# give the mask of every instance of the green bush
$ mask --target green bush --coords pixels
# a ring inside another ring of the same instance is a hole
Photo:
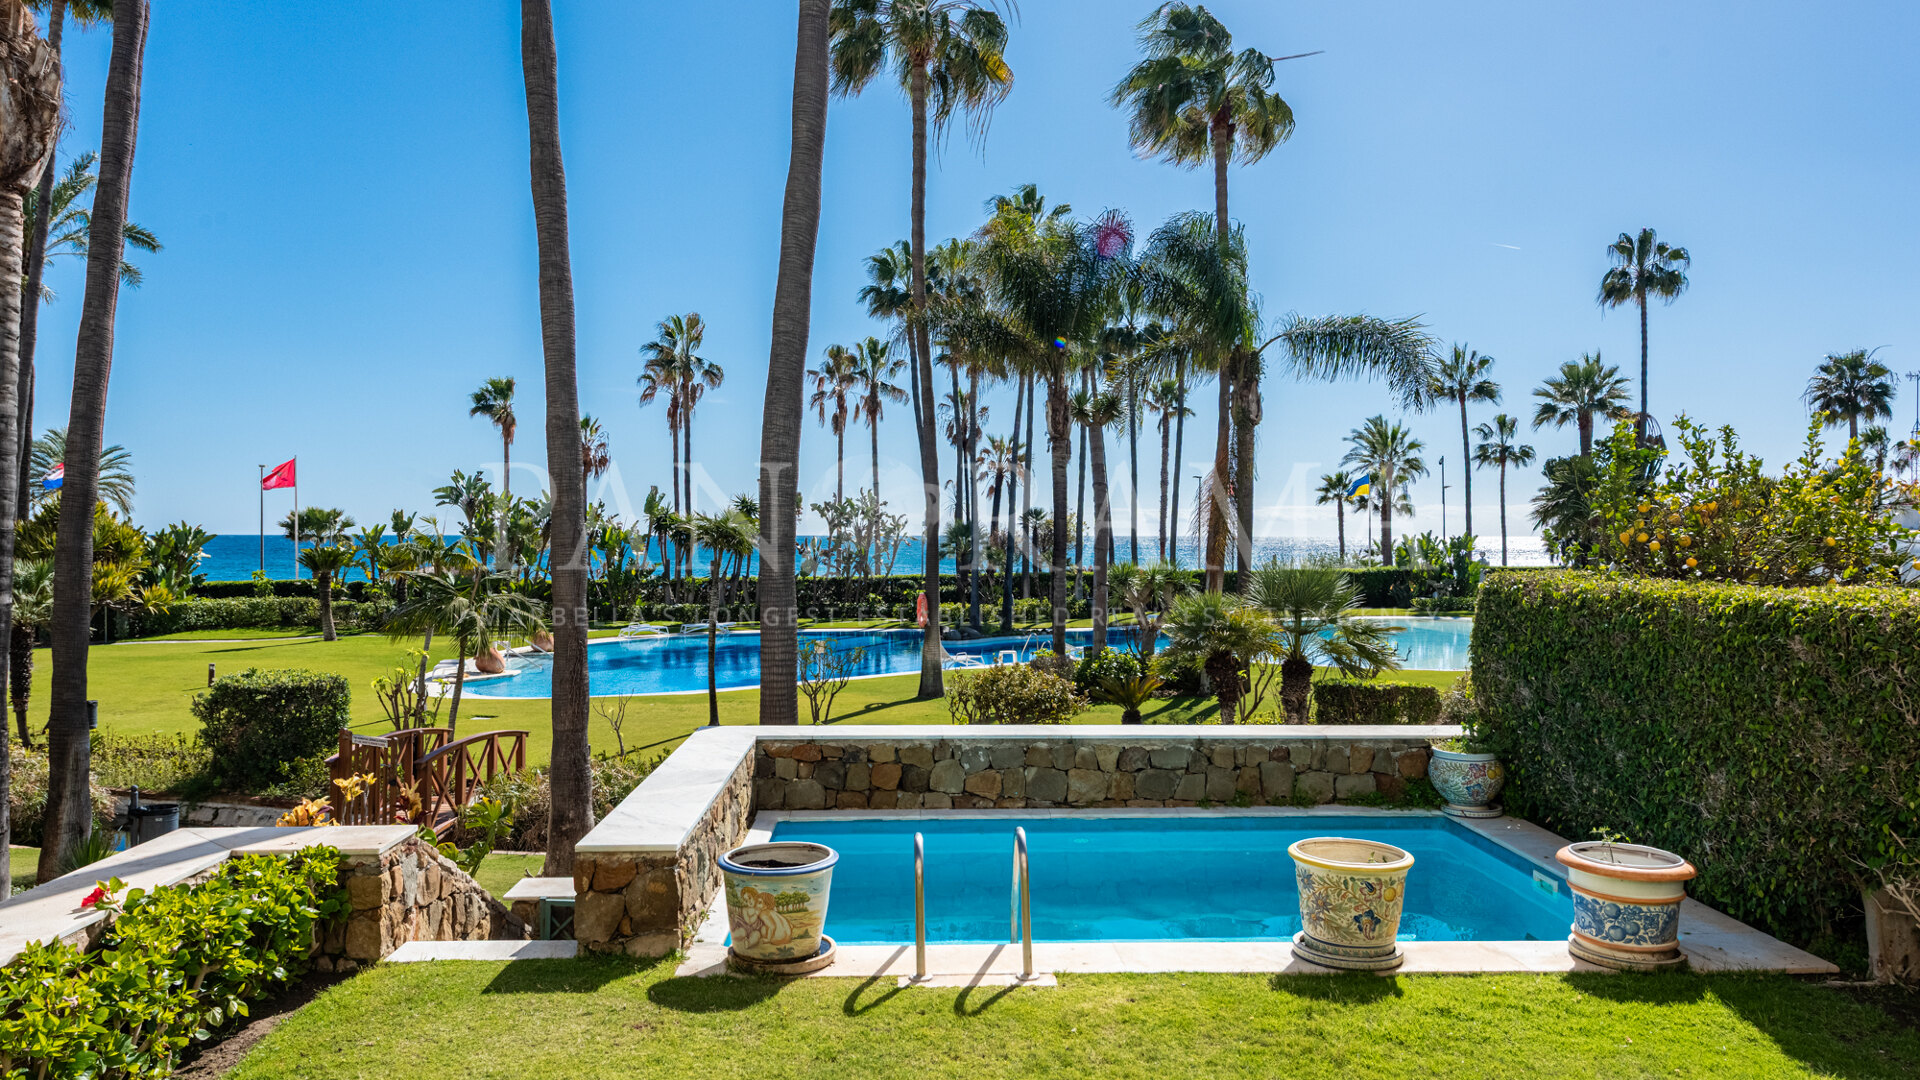
[[[1350,579],[1359,589],[1363,607],[1409,607],[1414,595],[1414,570],[1397,567],[1373,567],[1350,569],[1346,571]]]
[[[331,849],[312,847],[290,856],[240,855],[227,860],[211,878],[196,885],[121,892],[118,880],[107,883],[105,902],[120,909],[99,950],[90,953],[63,942],[31,945],[0,971],[0,1076],[77,1080],[96,1077],[170,1077],[182,1050],[247,1016],[249,1004],[268,995],[304,971],[318,925],[345,910],[345,895],[337,881],[339,855]]]
[[[318,599],[309,597],[239,597],[216,599],[193,599],[175,605],[166,612],[141,615],[134,620],[132,632],[136,636],[156,636],[189,631],[229,628],[294,629],[318,627]],[[333,610],[336,626],[343,628],[375,628],[386,609],[385,604],[334,601]]]
[[[503,850],[540,851],[546,847],[551,801],[548,773],[545,767],[518,773],[502,774],[480,785],[480,794],[516,807],[513,825],[501,842]],[[664,751],[654,755],[597,756],[590,761],[595,820],[602,820],[642,782],[667,757]]]
[[[1090,698],[1105,678],[1128,680],[1141,675],[1141,663],[1133,653],[1110,647],[1096,654],[1089,652],[1087,656],[1075,665],[1072,675],[1075,690],[1080,696]]]
[[[136,786],[149,793],[180,793],[206,774],[211,764],[211,755],[206,745],[184,734],[136,735],[118,735],[95,731],[91,739],[91,765],[94,779],[105,787],[124,789]]]
[[[206,692],[193,699],[192,712],[202,722],[201,740],[213,754],[212,768],[218,779],[228,787],[251,791],[292,780],[294,764],[336,746],[340,729],[349,725],[350,692],[347,680],[341,675],[300,670],[263,670],[251,668],[220,678]]]
[[[1471,615],[1475,606],[1475,598],[1471,596],[1445,596],[1441,597],[1417,597],[1412,600],[1411,607],[1415,613],[1425,615]]]
[[[250,598],[260,595],[258,584],[252,580],[236,581],[207,581],[193,587],[192,595],[197,598],[217,599],[236,598]],[[268,596],[317,598],[316,584],[310,577],[293,580],[269,580],[265,583]],[[355,601],[367,599],[369,593],[378,593],[381,587],[365,581],[336,582],[333,587],[336,598],[341,597]]]
[[[1782,936],[1808,943],[1826,936],[1859,905],[1859,885],[1899,859],[1899,840],[1920,834],[1920,685],[1913,668],[1920,651],[1920,591],[1866,587],[1782,588],[1612,577],[1562,571],[1490,575],[1482,587],[1470,655],[1480,738],[1508,767],[1507,807],[1577,839],[1600,827],[1682,854],[1700,869],[1690,889],[1697,898]]]
[[[1014,664],[990,668],[977,673],[955,674],[947,686],[946,700],[953,722],[967,724],[1063,724],[1087,706],[1069,679],[1034,666]]]
[[[27,847],[41,847],[50,771],[48,758],[43,750],[27,750],[15,742],[11,747],[11,779],[7,800],[11,824],[11,843]],[[89,792],[96,828],[109,824],[113,817],[112,800],[105,786],[96,774],[90,777]]]
[[[1435,724],[1440,722],[1442,707],[1440,691],[1430,686],[1332,681],[1314,683],[1313,692],[1316,709],[1315,722],[1322,724],[1364,725]]]

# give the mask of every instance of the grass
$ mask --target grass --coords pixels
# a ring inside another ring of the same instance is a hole
[[[88,696],[100,700],[100,729],[105,733],[150,735],[197,732],[189,704],[205,687],[209,662],[222,674],[249,668],[303,668],[336,672],[347,678],[352,691],[351,715],[357,728],[378,733],[387,727],[369,686],[405,659],[408,646],[363,633],[328,643],[313,639],[268,638],[246,641],[120,642],[90,650]],[[950,722],[943,699],[916,700],[917,674],[853,681],[836,701],[832,722],[846,724],[944,724]],[[669,746],[708,721],[705,694],[641,696],[629,708],[621,735],[626,749]],[[466,732],[516,728],[529,730],[529,761],[543,764],[549,755],[551,718],[547,700],[464,699],[459,726]],[[1202,723],[1217,713],[1213,699],[1179,698],[1158,700],[1143,712],[1147,723]],[[722,724],[757,724],[760,691],[747,689],[719,694]],[[37,650],[29,718],[38,727],[46,722],[51,667],[45,649]],[[1383,680],[1445,687],[1458,676],[1453,672],[1406,670]],[[613,752],[620,744],[604,716],[592,716],[590,738],[594,751]],[[1077,723],[1118,724],[1120,709],[1098,705],[1079,715]],[[435,656],[451,656],[451,651],[435,648]]]
[[[9,849],[9,873],[12,890],[16,893],[32,887],[35,883],[37,872],[37,864],[40,852],[38,848],[15,846]]]
[[[539,876],[544,860],[544,855],[538,853],[497,852],[486,855],[474,876],[475,880],[497,899],[504,903],[504,895],[512,886],[526,876]]]
[[[671,979],[672,964],[596,959],[380,966],[328,990],[275,1030],[231,1074],[233,1080],[387,1078],[401,1062],[409,1075],[540,1080],[584,1075],[819,1078],[1142,1077],[1535,1077],[1557,1075],[1609,1078],[1911,1077],[1920,1072],[1920,1034],[1845,992],[1782,978],[1692,976],[1279,977],[1259,975],[1064,976],[1055,989],[897,990],[892,980]],[[415,1023],[393,1023],[393,1003],[405,1001]]]

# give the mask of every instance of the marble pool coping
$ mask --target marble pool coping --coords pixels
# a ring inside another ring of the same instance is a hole
[[[1033,942],[1035,972],[1056,974],[1209,972],[1232,973],[1338,974],[1294,957],[1288,941],[1164,941]],[[1329,805],[1313,807],[859,811],[760,811],[744,842],[767,842],[779,822],[892,819],[1182,817],[1439,817],[1438,812]],[[1682,904],[1680,946],[1694,971],[1836,975],[1837,967],[1688,897]],[[1495,941],[1403,942],[1406,961],[1397,971],[1380,974],[1612,973],[1571,956],[1564,940],[1545,941]],[[928,944],[928,973],[934,985],[1004,985],[1020,973],[1021,951],[1016,944]],[[1567,841],[1539,825],[1509,817],[1487,819],[1454,819],[1454,823],[1513,853],[1541,872],[1565,882],[1565,870],[1552,856]],[[840,946],[835,964],[808,977],[910,979],[915,969],[914,948],[910,944]],[[716,895],[675,973],[678,977],[727,975],[724,943],[728,929],[723,895]]]

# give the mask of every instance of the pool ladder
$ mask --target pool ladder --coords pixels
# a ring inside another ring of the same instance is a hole
[[[1027,837],[1023,827],[1015,827],[1010,908],[1010,941],[1022,944],[1022,969],[1019,977],[1022,982],[1035,980],[1032,950],[1031,893]],[[923,834],[916,832],[914,836],[915,950],[916,973],[913,981],[919,982],[927,980],[925,893],[925,852]]]

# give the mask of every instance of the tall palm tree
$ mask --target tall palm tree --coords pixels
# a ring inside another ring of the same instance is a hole
[[[1628,384],[1617,367],[1603,364],[1600,352],[1582,355],[1580,362],[1564,362],[1556,375],[1548,377],[1532,394],[1540,400],[1532,422],[1534,430],[1551,423],[1556,428],[1575,423],[1578,432],[1581,458],[1591,458],[1596,416],[1612,416],[1620,413],[1629,399]]]
[[[797,600],[794,559],[799,457],[812,277],[819,223],[827,109],[830,0],[800,0],[797,22],[789,172],[784,195],[780,259],[773,313],[768,379],[763,408],[763,436],[759,490],[760,565],[757,595],[760,616],[761,724],[798,724]],[[843,472],[847,399],[845,389],[837,389],[835,420],[838,469]]]
[[[1346,557],[1344,533],[1344,514],[1347,504],[1347,492],[1353,486],[1354,474],[1346,470],[1337,470],[1319,477],[1319,484],[1314,493],[1317,505],[1335,504],[1336,510],[1338,545],[1338,557],[1344,564]]]
[[[912,116],[911,289],[916,324],[910,333],[914,394],[923,405],[917,418],[924,491],[923,563],[929,600],[937,606],[940,585],[938,560],[930,554],[938,549],[940,530],[938,460],[932,412],[934,397],[928,306],[925,228],[926,157],[929,138],[938,139],[957,111],[969,114],[981,135],[994,107],[1009,94],[1014,77],[1005,57],[1008,32],[999,14],[970,0],[833,0],[830,59],[834,91],[849,96],[860,93],[884,67],[892,66],[909,98]],[[938,619],[929,619],[922,645],[921,697],[941,696],[943,691]]]
[[[646,360],[640,382],[642,388],[641,405],[649,402],[663,385],[669,392],[669,423],[676,422],[681,436],[680,447],[681,458],[675,462],[676,484],[684,483],[684,502],[676,488],[676,509],[686,513],[694,512],[692,470],[693,455],[692,420],[695,409],[705,390],[722,386],[725,376],[724,368],[697,354],[704,341],[704,321],[696,311],[685,315],[670,315],[656,325],[656,339],[643,345],[641,351]]]
[[[97,180],[94,170],[98,158],[95,152],[88,149],[69,161],[64,172],[50,190],[47,234],[41,255],[43,267],[52,265],[55,260],[69,256],[86,257],[89,213],[83,199],[93,188]],[[152,229],[130,221],[123,227],[126,246],[150,253],[162,252],[163,246]],[[29,232],[37,231],[40,206],[37,190],[27,192],[26,219]],[[123,260],[121,275],[123,286],[137,288],[143,281],[143,271],[129,260]],[[42,303],[56,299],[53,291],[41,283],[27,295],[37,294]]]
[[[591,481],[605,474],[613,466],[608,437],[600,420],[584,413],[580,420],[581,455],[584,479]]]
[[[657,399],[664,399],[671,442],[671,507],[676,514],[682,510],[681,459],[680,436],[682,413],[678,378],[671,355],[648,355],[636,382],[640,389],[638,404],[643,407]]]
[[[1105,649],[1107,641],[1108,611],[1108,577],[1113,541],[1110,489],[1105,443],[1105,429],[1120,420],[1124,405],[1120,394],[1109,388],[1097,388],[1088,398],[1081,416],[1089,444],[1086,456],[1091,470],[1094,506],[1093,537],[1094,543],[1091,603],[1092,639],[1091,653],[1096,654]]]
[[[1649,416],[1648,387],[1648,301],[1651,296],[1670,304],[1688,287],[1687,272],[1690,268],[1690,256],[1686,249],[1659,241],[1653,228],[1644,228],[1634,235],[1623,232],[1608,248],[1608,255],[1614,264],[1603,276],[1598,292],[1598,302],[1604,309],[1634,304],[1639,310],[1641,346],[1640,405],[1636,436],[1644,439]]]
[[[1381,526],[1379,545],[1383,565],[1393,566],[1392,518],[1398,499],[1389,496],[1413,480],[1427,475],[1428,469],[1421,455],[1425,443],[1412,437],[1411,431],[1398,422],[1388,422],[1383,416],[1375,415],[1349,434],[1350,448],[1342,463],[1356,466],[1372,475],[1373,501],[1379,511]]]
[[[1192,413],[1185,405],[1185,388],[1178,379],[1159,380],[1149,390],[1146,401],[1147,407],[1157,414],[1161,441],[1158,519],[1158,559],[1171,563],[1174,559],[1169,537],[1169,521],[1173,526],[1172,543],[1177,544],[1177,506],[1169,503],[1169,457],[1171,434],[1177,422],[1181,422]]]
[[[93,512],[98,496],[99,460],[114,342],[114,319],[124,252],[124,231],[136,139],[149,6],[147,0],[115,0],[112,45],[104,93],[100,171],[90,223],[85,292],[78,335],[64,471],[62,510],[57,530],[49,733],[49,791],[38,877],[44,882],[58,875],[75,847],[91,833],[87,666],[92,608]]]
[[[580,452],[575,318],[569,247],[566,181],[559,134],[556,50],[550,0],[521,0],[521,58],[528,113],[530,188],[536,231],[546,414],[547,467],[550,475],[551,513],[549,535],[554,655],[552,670],[552,745],[549,774],[551,802],[544,873],[552,875],[571,873],[574,845],[593,825],[588,727],[589,706],[586,647],[589,621],[585,483]]]
[[[1518,421],[1502,413],[1475,428],[1475,434],[1481,441],[1474,449],[1472,461],[1479,466],[1499,468],[1499,488],[1502,566],[1508,564],[1507,526],[1505,508],[1505,476],[1508,466],[1523,467],[1533,462],[1535,451],[1532,446],[1516,443]]]
[[[1433,365],[1428,392],[1436,399],[1444,398],[1457,404],[1460,414],[1463,461],[1467,463],[1463,471],[1463,495],[1465,503],[1465,536],[1475,536],[1472,515],[1472,451],[1469,441],[1467,410],[1469,402],[1499,403],[1502,388],[1488,377],[1495,359],[1459,344],[1454,344],[1448,355]]]
[[[22,560],[17,563],[14,584],[14,603],[9,639],[9,689],[18,735],[24,747],[31,749],[33,744],[27,717],[34,666],[34,650],[39,630],[50,624],[53,596],[53,566],[51,560]]]
[[[124,517],[130,517],[136,488],[131,453],[119,444],[108,444],[102,448],[99,457],[98,497],[111,505]],[[64,463],[67,449],[66,427],[48,428],[42,436],[32,440],[28,465],[30,504],[57,503],[64,488],[48,489],[39,481],[55,467]]]
[[[854,416],[870,428],[871,478],[877,514],[879,505],[878,430],[887,402],[900,403],[908,400],[908,394],[892,381],[908,371],[906,361],[891,355],[889,344],[871,335],[855,346],[852,370],[853,387],[858,393]]]
[[[1400,669],[1402,663],[1391,636],[1405,627],[1386,625],[1379,619],[1355,617],[1361,601],[1360,591],[1349,575],[1333,567],[1284,565],[1271,559],[1254,573],[1248,600],[1274,622],[1277,644],[1273,654],[1281,660],[1281,700],[1289,724],[1308,724],[1312,676],[1316,665],[1334,667],[1350,678],[1371,679],[1382,672]]]
[[[830,429],[836,440],[836,501],[844,500],[845,436],[851,414],[850,396],[858,384],[855,375],[856,356],[854,351],[842,345],[828,345],[820,365],[806,373],[813,386],[809,404],[815,409],[819,422]]]
[[[503,447],[502,488],[500,534],[500,560],[511,566],[513,554],[506,535],[505,518],[511,505],[511,447],[518,424],[514,412],[514,379],[510,377],[488,378],[470,397],[469,416],[484,416],[495,426],[500,435]]]
[[[722,571],[725,561],[737,557],[743,558],[752,551],[757,531],[755,524],[740,510],[730,509],[719,513],[695,515],[692,525],[693,542],[709,551],[711,563],[708,575],[709,615],[707,622],[708,656],[709,726],[719,726],[717,700],[717,629],[720,618],[721,596],[725,581]]]
[[[335,543],[304,548],[298,554],[299,563],[313,574],[319,607],[320,626],[323,642],[337,641],[337,634],[334,620],[331,587],[336,576],[343,573],[355,563],[354,550]]]
[[[1891,403],[1896,391],[1891,369],[1872,358],[1872,352],[1861,348],[1846,353],[1830,354],[1818,365],[1805,390],[1804,399],[1811,409],[1825,413],[1827,426],[1836,426],[1844,421],[1848,425],[1850,441],[1859,438],[1859,422],[1891,418]]]

